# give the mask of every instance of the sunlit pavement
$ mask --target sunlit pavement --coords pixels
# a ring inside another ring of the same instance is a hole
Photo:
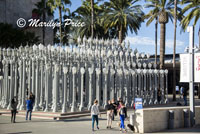
[[[91,133],[100,134],[113,134],[122,133],[117,126],[118,119],[115,121],[113,123],[112,129],[106,129],[106,117],[107,116],[103,115],[100,119],[99,124],[100,129],[93,132],[92,133],[91,126],[91,119],[88,115],[88,117],[83,117],[75,119],[69,119],[62,121],[47,120],[37,119],[32,119],[32,121],[25,121],[25,119],[21,117],[17,117],[16,122],[17,123],[10,123],[10,117],[2,116],[0,116],[0,134],[27,134],[31,133],[38,134],[87,134]],[[200,126],[197,126],[193,128],[185,128],[170,130],[166,130],[162,132],[158,132],[161,133],[182,133],[180,134],[187,133],[200,133]],[[129,129],[127,133],[128,134],[133,133]],[[128,122],[130,121],[126,121],[126,125]]]

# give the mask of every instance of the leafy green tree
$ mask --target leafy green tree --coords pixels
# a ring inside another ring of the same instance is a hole
[[[35,4],[36,8],[34,8],[32,12],[35,13],[40,17],[42,17],[43,22],[46,22],[46,14],[49,16],[53,16],[53,12],[51,12],[51,10],[49,6],[47,5],[46,0],[41,0],[41,1]],[[45,46],[45,26],[43,26],[42,29],[43,32],[42,37],[42,41]]]
[[[62,41],[63,38],[62,33],[62,12],[64,12],[68,11],[69,13],[69,8],[64,7],[67,5],[71,5],[71,1],[69,0],[48,0],[48,2],[47,2],[50,7],[52,12],[57,9],[59,10],[59,19],[60,25],[59,29],[60,35],[60,44],[61,46],[63,42]]]
[[[19,29],[15,28],[10,24],[8,24],[0,23],[0,42],[1,46],[0,47],[4,48],[8,48],[8,47],[12,48],[16,48],[22,45],[22,46],[26,46],[28,44],[30,46],[34,44],[39,42],[39,37],[37,36],[34,35],[36,34],[29,32],[25,32]]]
[[[87,1],[83,1],[82,5],[78,8],[72,13],[75,19],[75,20],[86,23],[85,24],[85,26],[83,27],[74,28],[75,34],[74,32],[76,39],[79,35],[82,39],[85,35],[87,38],[92,37],[92,27],[91,25],[92,21],[90,21],[91,19],[91,11],[92,13],[91,5],[91,1],[89,0],[85,0]],[[94,18],[93,22],[94,21],[93,28],[94,32],[93,33],[93,37],[103,38],[107,38],[110,37],[109,34],[109,32],[105,32],[105,29],[103,25],[103,15],[104,9],[105,9],[103,5],[98,5],[98,1],[94,3],[94,10],[93,8],[95,18]]]
[[[142,6],[138,5],[136,5],[134,4],[140,0],[109,0],[111,1],[107,2],[104,3],[106,7],[105,14],[104,16],[105,20],[104,24],[106,29],[109,30],[110,28],[114,28],[118,30],[119,31],[118,34],[119,42],[122,43],[122,42],[125,38],[127,34],[127,31],[130,30],[132,34],[133,32],[134,31],[137,35],[137,32],[139,29],[143,21],[142,17],[144,14],[142,10]]]

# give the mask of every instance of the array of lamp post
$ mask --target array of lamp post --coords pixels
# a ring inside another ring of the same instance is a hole
[[[11,109],[10,105],[11,99],[17,95],[18,103],[17,109],[21,110],[25,110],[25,101],[31,92],[35,95],[34,111],[40,110],[56,112],[60,110],[64,113],[69,111],[73,112],[78,111],[89,110],[91,107],[94,99],[99,100],[100,107],[103,108],[109,99],[120,97],[124,100],[126,106],[133,106],[135,98],[143,98],[143,105],[149,105],[168,102],[168,70],[158,70],[154,64],[149,60],[150,54],[138,53],[137,50],[133,51],[130,47],[130,44],[124,42],[120,45],[114,40],[93,39],[79,38],[76,46],[58,47],[51,46],[35,45],[31,47],[27,46],[16,49],[0,49],[0,65],[2,62],[3,69],[0,70],[2,75],[0,78],[0,106],[4,108]],[[158,93],[159,95],[160,101],[158,101]]]

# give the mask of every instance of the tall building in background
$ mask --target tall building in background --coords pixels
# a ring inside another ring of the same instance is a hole
[[[0,23],[6,23],[11,24],[14,26],[12,27],[18,28],[16,23],[19,18],[24,18],[27,22],[27,20],[32,18],[34,19],[38,19],[42,17],[36,16],[38,15],[32,13],[32,10],[37,7],[34,5],[38,2],[42,1],[40,0],[0,0]],[[45,44],[53,44],[53,29],[51,28],[45,28]],[[30,27],[26,26],[28,27],[22,28],[22,29],[26,31],[33,32],[34,32],[36,36],[39,36],[41,44],[42,42],[42,28]],[[53,19],[53,17],[51,16],[47,16],[46,14],[46,19],[47,21]]]

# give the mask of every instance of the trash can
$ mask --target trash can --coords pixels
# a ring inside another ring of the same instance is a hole
[[[187,128],[189,127],[189,110],[187,109],[183,109],[184,119],[184,127]]]
[[[168,124],[169,122],[168,127],[170,129],[174,129],[174,110],[169,110],[169,120]]]

